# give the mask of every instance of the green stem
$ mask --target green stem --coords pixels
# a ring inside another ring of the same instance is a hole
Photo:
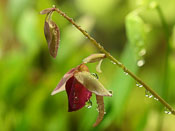
[[[74,22],[72,18],[69,17],[63,12],[57,8],[55,8],[55,11],[65,18],[66,19],[72,24],[81,32],[83,33],[85,37],[89,39],[98,49],[106,55],[106,57],[115,63],[121,68],[123,69],[123,71],[127,73],[134,79],[142,85],[143,85],[143,87],[147,90],[163,104],[166,108],[170,110],[173,115],[175,115],[175,110],[162,98],[153,90],[138,77],[135,75],[129,70],[119,61],[112,56],[109,52],[105,50],[103,46],[101,45],[84,30]]]

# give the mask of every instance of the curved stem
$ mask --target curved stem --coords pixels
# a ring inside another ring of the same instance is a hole
[[[101,45],[84,30],[74,22],[72,18],[69,17],[63,12],[57,8],[55,8],[55,11],[65,18],[66,19],[72,24],[81,32],[83,33],[85,37],[89,39],[98,49],[106,55],[106,57],[118,65],[119,67],[123,69],[123,71],[127,73],[134,79],[142,85],[143,85],[143,87],[158,99],[166,108],[170,110],[173,115],[175,115],[175,110],[162,98],[153,90],[138,77],[125,67],[125,65],[124,65],[119,61],[112,56],[109,52],[105,50],[103,46]]]

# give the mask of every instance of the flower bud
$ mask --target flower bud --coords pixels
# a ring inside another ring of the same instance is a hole
[[[59,44],[60,36],[60,34],[58,26],[51,20],[47,21],[46,19],[44,27],[44,31],[45,37],[47,41],[50,54],[52,56],[55,58],[56,58]]]

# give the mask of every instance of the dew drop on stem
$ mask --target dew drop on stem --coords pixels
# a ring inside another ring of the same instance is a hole
[[[142,84],[138,83],[136,83],[136,86],[140,88],[144,87],[143,86]]]
[[[165,114],[172,114],[172,112],[168,109],[165,107],[164,110]]]
[[[144,86],[140,84],[139,86],[140,88]]]
[[[112,64],[117,64],[113,61],[111,61]]]
[[[144,56],[146,53],[146,49],[144,48],[140,50],[138,54],[140,56]]]
[[[128,73],[126,72],[123,73],[126,75],[128,75]]]
[[[154,97],[154,100],[158,101],[158,98]]]
[[[145,90],[145,96],[149,98],[152,98],[154,96],[147,90]]]

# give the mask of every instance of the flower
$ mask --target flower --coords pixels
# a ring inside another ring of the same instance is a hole
[[[46,14],[45,22],[44,27],[44,34],[47,42],[50,55],[54,58],[56,58],[59,46],[60,38],[60,32],[58,27],[54,21],[52,21],[52,14],[54,13],[55,9],[55,7],[51,8],[48,8],[44,10],[41,11],[40,14]]]
[[[70,112],[78,110],[85,106],[86,102],[91,98],[92,94],[93,93],[94,93],[99,96],[112,96],[108,90],[104,88],[104,87],[98,80],[98,79],[91,75],[88,68],[85,64],[81,64],[67,72],[63,77],[57,86],[54,90],[51,95],[55,95],[55,94],[60,92],[66,90],[68,97],[68,101],[69,107],[68,111]]]

